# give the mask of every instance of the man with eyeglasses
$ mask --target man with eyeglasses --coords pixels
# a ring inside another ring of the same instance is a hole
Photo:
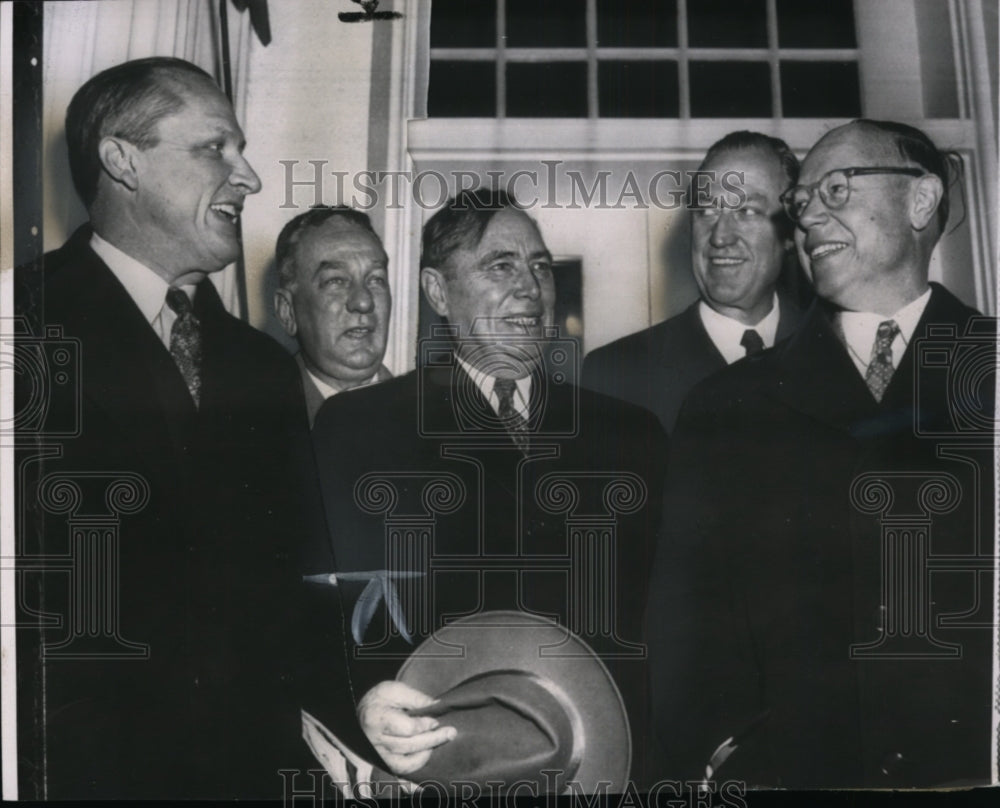
[[[994,592],[992,452],[995,325],[928,278],[931,255],[948,219],[950,163],[923,132],[903,124],[860,120],[829,132],[806,155],[799,183],[782,194],[802,262],[819,295],[794,336],[757,358],[732,366],[692,391],[678,419],[667,491],[668,537],[654,568],[649,641],[661,776],[744,780],[750,785],[795,788],[850,787],[929,787],[982,784],[990,780],[990,723]]]
[[[583,386],[640,405],[657,414],[667,432],[673,429],[685,395],[701,380],[746,356],[768,348],[792,333],[802,313],[790,295],[777,289],[786,258],[793,258],[792,225],[783,214],[780,193],[798,178],[799,162],[785,141],[756,132],[738,131],[729,133],[710,147],[691,186],[691,265],[700,298],[681,313],[664,322],[589,352],[583,364]]]

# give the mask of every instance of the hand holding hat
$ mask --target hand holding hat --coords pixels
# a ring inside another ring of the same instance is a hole
[[[457,733],[454,727],[440,727],[438,720],[431,715],[414,716],[411,712],[433,707],[435,699],[400,681],[384,681],[373,687],[361,700],[358,706],[358,716],[363,730],[373,746],[393,772],[397,774],[408,774],[423,768],[430,758],[433,749],[453,739]]]

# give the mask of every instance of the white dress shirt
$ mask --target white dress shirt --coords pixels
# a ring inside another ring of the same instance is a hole
[[[177,315],[166,303],[166,295],[170,285],[151,269],[120,250],[102,238],[95,232],[90,241],[90,246],[109,268],[123,286],[165,346],[169,351],[171,330]],[[193,284],[180,287],[193,302],[197,287]]]
[[[455,354],[459,364],[470,377],[480,390],[498,416],[500,404],[498,396],[495,391],[496,378],[480,371],[463,360]],[[531,375],[517,379],[513,399],[514,408],[525,420],[529,420],[530,411],[528,405],[531,389]]]
[[[879,323],[894,319],[900,330],[892,344],[893,367],[898,368],[902,357],[931,296],[931,291],[929,287],[922,295],[902,308],[890,317],[880,314],[865,312],[842,311],[835,314],[835,325],[842,336],[852,361],[864,380],[869,365]]]
[[[744,332],[749,329],[755,330],[761,338],[766,349],[774,346],[779,320],[779,308],[777,294],[774,293],[770,312],[755,325],[749,325],[715,311],[702,300],[699,305],[699,315],[708,335],[727,363],[731,364],[746,356],[746,349],[741,344]]]

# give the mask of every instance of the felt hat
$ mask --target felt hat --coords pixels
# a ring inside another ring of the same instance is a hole
[[[408,775],[415,782],[434,781],[446,786],[459,782],[475,783],[482,789],[513,789],[516,783],[518,797],[541,793],[624,791],[631,760],[631,744],[628,718],[620,692],[603,663],[583,640],[550,619],[514,611],[491,611],[463,617],[436,631],[401,666],[397,679],[437,699],[436,703],[412,714],[436,716],[441,726],[454,726],[458,736],[435,749],[425,767]]]

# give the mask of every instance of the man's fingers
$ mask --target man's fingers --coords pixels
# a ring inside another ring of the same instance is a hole
[[[435,730],[439,727],[439,722],[434,718],[429,716],[423,717],[414,717],[395,709],[389,709],[382,712],[378,717],[378,729],[380,734],[396,736],[411,737]]]
[[[408,736],[401,736],[386,734],[380,735],[376,744],[377,748],[383,748],[392,755],[411,755],[426,752],[451,740],[456,736],[457,730],[453,727],[440,727],[439,729]]]
[[[401,682],[395,681],[384,681],[376,686],[371,692],[377,695],[378,700],[387,702],[395,706],[407,709],[419,709],[434,703],[434,698]]]

